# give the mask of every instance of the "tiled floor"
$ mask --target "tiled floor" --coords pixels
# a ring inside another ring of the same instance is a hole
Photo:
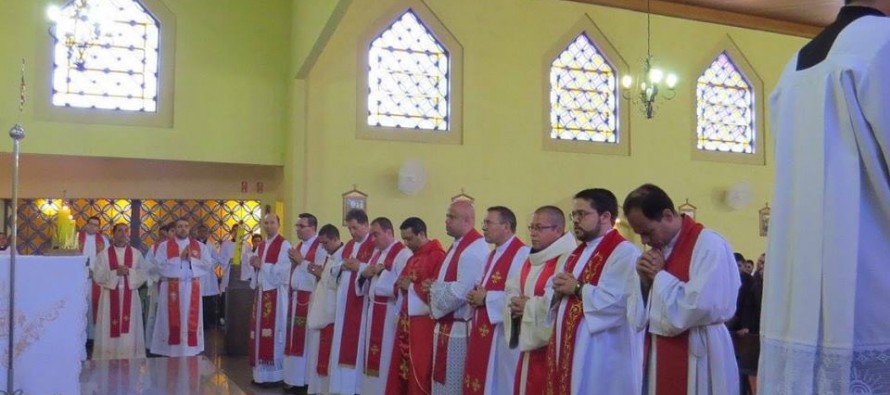
[[[205,331],[205,353],[201,356],[190,358],[152,358],[132,360],[102,361],[86,361],[81,375],[81,389],[83,395],[171,395],[175,394],[214,395],[279,395],[283,393],[281,388],[263,389],[250,384],[252,374],[247,357],[230,357],[224,355],[224,338],[221,330],[213,328]]]

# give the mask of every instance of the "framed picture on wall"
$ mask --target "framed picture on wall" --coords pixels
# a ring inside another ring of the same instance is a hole
[[[770,212],[771,210],[767,202],[767,204],[759,210],[759,235],[765,238],[768,234],[768,230],[770,217]]]
[[[680,214],[685,215],[695,220],[697,207],[691,204],[687,198],[685,203],[679,206],[678,210]]]
[[[356,185],[353,185],[353,189],[342,194],[343,204],[342,217],[343,215],[343,225],[346,226],[346,217],[349,211],[356,209],[367,211],[367,194],[356,189]]]

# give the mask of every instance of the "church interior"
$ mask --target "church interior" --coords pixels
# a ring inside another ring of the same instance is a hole
[[[833,19],[843,1],[599,0],[0,0],[0,126],[24,128],[18,168],[11,139],[0,144],[0,232],[8,235],[17,220],[17,253],[23,256],[51,256],[59,246],[59,228],[81,230],[91,217],[100,217],[100,231],[111,240],[113,224],[128,224],[130,245],[144,251],[158,242],[158,227],[181,218],[210,229],[209,243],[218,244],[229,238],[232,225],[243,224],[248,234],[260,233],[264,213],[279,215],[282,235],[295,245],[298,214],[308,212],[346,234],[345,217],[349,208],[364,208],[371,217],[388,217],[397,225],[407,217],[420,217],[429,225],[429,238],[448,240],[443,223],[450,202],[470,199],[478,210],[501,204],[515,210],[522,239],[535,208],[550,204],[570,211],[574,192],[591,187],[607,188],[620,198],[643,183],[655,183],[668,192],[680,210],[723,235],[734,250],[754,259],[765,251],[774,168],[768,99],[791,56]],[[181,378],[153,385],[139,373],[148,370],[154,378],[172,369],[160,356],[129,363],[84,360],[78,380],[82,393],[278,394],[283,390],[252,385],[246,355],[230,349],[225,325],[208,326],[202,358],[183,363]],[[105,8],[103,25],[79,18],[80,7]],[[643,245],[622,217],[615,226],[628,240]],[[379,75],[388,67],[415,74],[399,79]],[[13,171],[18,172],[17,201],[13,201]],[[416,53],[403,47],[415,42],[426,47]],[[130,379],[147,387],[129,391]],[[223,317],[228,325],[239,317]]]

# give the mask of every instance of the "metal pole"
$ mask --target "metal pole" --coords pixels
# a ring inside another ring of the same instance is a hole
[[[9,283],[8,324],[8,351],[7,394],[14,394],[14,349],[15,283],[15,273],[17,250],[18,227],[17,222],[17,202],[18,198],[20,143],[25,136],[25,129],[18,123],[9,131],[9,135],[13,140],[13,163],[12,186],[12,222],[9,277]]]

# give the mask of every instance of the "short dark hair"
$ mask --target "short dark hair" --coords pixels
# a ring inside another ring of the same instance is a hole
[[[298,215],[298,218],[305,219],[307,220],[309,226],[313,228],[317,228],[318,222],[317,217],[312,214],[308,213],[302,213]]]
[[[391,221],[387,218],[385,217],[378,217],[378,218],[373,219],[372,224],[377,224],[382,229],[385,231],[389,231],[392,232],[393,230],[393,225]]]
[[[514,212],[510,209],[504,206],[492,206],[487,209],[487,212],[496,212],[499,216],[501,220],[509,224],[511,231],[515,233],[517,226],[517,220]]]
[[[260,238],[262,241],[263,237],[261,234],[257,233],[251,236],[251,240],[255,239],[256,238]]]
[[[209,227],[206,225],[202,223],[197,226],[197,230],[200,230],[205,229],[209,231]]]
[[[101,220],[99,216],[92,216],[87,219],[87,222],[94,220],[100,224],[101,224]]]
[[[662,219],[664,210],[669,210],[676,215],[674,204],[665,191],[659,187],[653,184],[644,184],[629,193],[624,202],[623,207],[623,212],[626,217],[632,209],[640,209],[644,216],[649,220],[658,221]]]
[[[733,254],[736,262],[741,262],[746,260],[742,253],[736,252],[734,252]]]
[[[323,236],[329,239],[340,240],[340,233],[338,229],[334,225],[330,224],[324,224],[320,229],[318,233],[319,237]]]
[[[125,223],[115,223],[117,224],[113,225],[112,232],[114,232],[119,228],[117,227],[122,227],[126,228],[130,226],[129,225]]]
[[[555,206],[549,205],[545,205],[547,206],[542,206],[535,210],[533,214],[543,214],[547,216],[554,222],[552,225],[557,227],[557,231],[564,231],[566,224],[566,217],[563,211],[559,208]]]
[[[612,219],[614,223],[618,216],[618,205],[616,196],[609,190],[601,188],[589,188],[581,191],[575,194],[574,199],[580,199],[586,201],[599,213],[610,212]]]
[[[400,230],[411,230],[414,234],[418,235],[422,234],[427,235],[427,226],[423,220],[417,217],[410,217],[405,219],[400,226]]]
[[[347,214],[345,218],[346,222],[354,220],[360,224],[368,224],[369,219],[367,214],[364,210],[360,209],[351,209]]]

